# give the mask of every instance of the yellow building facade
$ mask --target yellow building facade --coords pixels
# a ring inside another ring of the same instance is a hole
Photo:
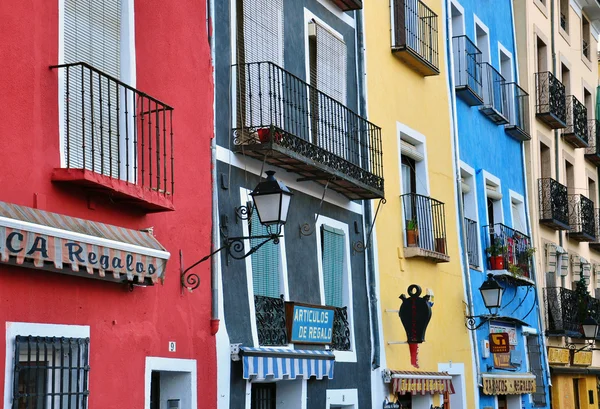
[[[386,196],[387,202],[380,211],[375,225],[380,285],[380,304],[382,319],[382,364],[387,369],[382,393],[391,401],[398,399],[402,406],[410,402],[412,408],[428,408],[446,403],[444,408],[474,408],[475,386],[471,336],[465,326],[465,292],[457,227],[456,183],[443,28],[443,4],[441,0],[409,1],[392,1],[372,0],[364,4],[368,101],[368,117],[382,127]],[[423,342],[418,346],[418,363],[407,342],[407,334],[399,318],[400,297],[413,283],[421,288],[422,296],[429,295],[432,313]],[[426,395],[404,393],[414,379],[412,388],[423,388]],[[410,29],[417,26],[417,21],[431,21],[418,30]],[[444,382],[451,379],[453,393],[445,394],[449,384]]]

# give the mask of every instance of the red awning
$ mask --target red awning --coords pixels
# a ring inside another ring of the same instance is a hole
[[[410,371],[390,371],[392,378],[392,390],[394,394],[410,394],[414,395],[418,394],[423,395],[428,394],[443,394],[447,392],[451,394],[455,393],[452,382],[452,378],[447,372],[432,372]]]

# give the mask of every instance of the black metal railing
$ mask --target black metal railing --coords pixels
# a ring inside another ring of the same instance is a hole
[[[498,124],[504,124],[508,122],[508,113],[509,109],[505,86],[506,82],[504,78],[491,64],[485,62],[481,64],[483,98],[484,103],[479,109],[494,122]]]
[[[516,276],[531,278],[531,257],[533,253],[533,249],[530,237],[503,224],[498,223],[491,226],[483,226],[484,234],[483,240],[488,256],[488,269],[493,270],[507,270]],[[502,259],[500,264],[494,257],[499,257]]]
[[[332,98],[271,62],[258,62],[233,66],[236,80],[235,93],[236,127],[233,131],[233,141],[236,146],[246,147],[251,145],[274,144],[303,157],[306,161],[310,161],[325,165],[344,175],[350,176],[368,185],[383,191],[383,175],[381,129],[364,118],[353,112],[342,103]]]
[[[581,324],[583,320],[580,316],[580,301],[575,291],[560,287],[548,287],[544,289],[547,335],[557,335],[580,336],[581,332]]]
[[[511,133],[510,130],[516,128],[519,132],[518,139],[530,139],[529,108],[529,94],[515,82],[504,83],[505,92],[508,103],[508,110],[507,114],[508,122],[506,126],[507,132]]]
[[[288,345],[286,329],[285,302],[282,298],[277,298],[255,295],[254,294],[256,322],[259,345],[269,346]]]
[[[468,258],[469,266],[474,268],[478,268],[480,263],[479,250],[479,246],[477,234],[477,222],[468,218],[464,218],[464,222],[466,237]]]
[[[594,202],[581,194],[568,194],[569,212],[569,224],[570,226],[569,237],[573,238],[580,241],[593,241],[595,238]]]
[[[84,169],[110,177],[132,183],[167,196],[173,195],[174,180],[173,129],[172,120],[173,108],[153,97],[132,87],[86,63],[80,62],[50,67],[60,70],[64,80],[64,121],[62,126],[64,145],[64,168]]]
[[[448,256],[446,237],[444,203],[427,196],[412,193],[401,195],[405,223],[406,243],[406,247],[415,247],[443,254]]]
[[[438,16],[420,0],[394,0],[394,35],[395,43],[392,48],[399,49],[403,49],[407,48],[417,55],[425,62],[437,70],[439,69],[438,33]]]
[[[543,120],[553,128],[564,128],[566,125],[566,109],[565,86],[550,72],[539,72],[535,74],[536,82],[536,116]]]
[[[573,94],[566,97],[567,126],[563,131],[563,136],[576,147],[586,147],[588,144],[588,128],[587,109]]]
[[[589,160],[597,165],[600,165],[600,124],[597,119],[593,119],[588,121],[588,146],[585,150],[585,158]]]
[[[539,215],[540,223],[544,224],[559,230],[569,230],[569,204],[567,187],[563,185],[551,178],[539,178],[538,183]]]
[[[589,42],[584,39],[583,41],[582,39],[582,52],[585,57],[589,59],[590,59],[590,51]]]
[[[566,31],[567,29],[567,19],[566,15],[562,12],[560,12],[560,26],[562,29]]]
[[[598,251],[600,251],[600,209],[596,208],[595,211],[595,237],[593,241],[589,242],[589,248]],[[596,288],[597,293],[600,292],[600,289]]]
[[[452,42],[454,58],[454,79],[456,88],[468,88],[482,99],[482,75],[481,71],[482,53],[470,39],[465,35],[452,37]]]
[[[333,330],[332,335],[332,349],[342,351],[346,351],[351,349],[351,338],[350,327],[348,317],[347,307],[336,307],[334,314]]]

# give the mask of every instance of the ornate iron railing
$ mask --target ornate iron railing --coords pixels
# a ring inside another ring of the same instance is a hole
[[[286,329],[285,304],[283,298],[276,298],[256,295],[254,296],[255,304],[255,310],[258,340],[260,345],[269,346],[288,345]]]
[[[569,212],[569,224],[570,226],[569,237],[581,241],[593,241],[595,238],[595,234],[594,205],[593,201],[580,194],[568,194]]]
[[[590,49],[589,44],[589,42],[584,39],[583,41],[582,39],[582,52],[585,57],[589,59],[590,58],[590,54],[589,49]]]
[[[588,130],[587,109],[575,96],[571,95],[566,97],[567,126],[563,131],[563,136],[572,144],[576,147],[588,147]]]
[[[347,307],[335,307],[332,340],[332,349],[342,351],[346,351],[351,349],[350,333],[350,327],[348,318]]]
[[[110,177],[138,185],[166,196],[174,195],[174,171],[172,107],[147,94],[136,89],[86,63],[79,62],[54,66],[50,68],[60,70],[64,80],[64,121],[62,125],[62,131],[64,150],[64,167],[74,169],[84,169]]]
[[[509,108],[507,95],[505,86],[506,82],[504,78],[491,64],[485,62],[481,64],[483,97],[484,103],[479,109],[496,124],[504,124],[508,123]]]
[[[296,159],[310,164],[316,163],[331,169],[340,177],[347,176],[378,190],[383,192],[383,175],[381,129],[364,118],[356,114],[344,105],[271,62],[258,62],[233,66],[235,82],[235,94],[236,126],[233,130],[233,143],[240,150],[266,148],[276,145]]]
[[[468,218],[464,218],[464,222],[466,237],[467,246],[468,262],[471,267],[478,268],[480,259],[479,254],[479,245],[477,235],[477,222]]]
[[[567,29],[567,18],[565,14],[561,12],[560,15],[560,27],[564,30],[566,31]]]
[[[505,92],[508,103],[508,110],[507,114],[508,122],[506,129],[508,133],[520,140],[530,140],[529,107],[529,94],[515,82],[504,83]]]
[[[539,178],[538,183],[539,215],[540,223],[544,224],[559,230],[569,230],[569,204],[567,187],[563,185],[551,178]]]
[[[409,49],[423,61],[439,72],[438,31],[438,16],[420,0],[394,0],[394,38],[395,42],[393,48],[398,50]]]
[[[559,335],[578,336],[581,334],[580,330],[582,319],[578,317],[580,309],[580,301],[575,291],[560,287],[548,287],[544,289],[547,335]]]
[[[596,208],[595,211],[595,237],[593,241],[589,242],[589,248],[596,251],[600,251],[600,209]],[[600,289],[596,288],[597,294],[600,293]]]
[[[564,128],[566,125],[566,110],[565,87],[551,72],[540,72],[535,74],[536,82],[536,116],[543,120],[554,129],[559,128]]]
[[[512,273],[513,275],[531,278],[531,258],[533,251],[530,237],[503,224],[498,223],[491,226],[483,226],[484,234],[483,240],[488,256],[488,269],[492,270],[499,269],[492,258],[501,256],[503,269]]]
[[[427,196],[412,193],[401,195],[405,223],[406,243],[406,247],[415,247],[443,254],[448,255],[447,249],[445,220],[444,203]]]
[[[464,88],[468,88],[480,98],[482,98],[482,74],[481,69],[482,53],[470,39],[465,35],[452,38],[453,51],[454,55],[454,74],[455,86],[457,89]]]
[[[600,165],[600,125],[597,119],[593,119],[588,121],[588,146],[585,150],[585,158],[589,160],[597,165]]]

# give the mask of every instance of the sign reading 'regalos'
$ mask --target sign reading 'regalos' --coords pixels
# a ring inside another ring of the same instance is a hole
[[[288,339],[290,343],[313,344],[330,344],[332,341],[334,314],[334,309],[330,307],[309,305],[290,302],[286,302],[286,321],[288,324]]]

